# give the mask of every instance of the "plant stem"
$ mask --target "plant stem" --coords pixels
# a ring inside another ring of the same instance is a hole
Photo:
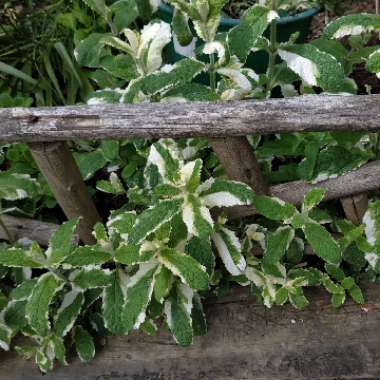
[[[210,87],[212,92],[215,92],[216,90],[216,80],[215,63],[215,59],[214,54],[210,54],[209,56],[210,66],[209,70],[210,82]]]
[[[270,98],[273,85],[274,71],[276,60],[278,54],[277,47],[277,19],[272,19],[270,27],[270,39],[269,56],[269,60],[267,80],[267,98]],[[271,9],[276,12],[277,9],[277,0],[272,0],[272,4]]]

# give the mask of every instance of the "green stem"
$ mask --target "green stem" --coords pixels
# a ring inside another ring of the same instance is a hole
[[[274,71],[276,60],[278,54],[277,45],[277,23],[276,19],[271,21],[270,30],[270,40],[269,55],[269,59],[267,81],[267,98],[270,98],[272,89],[273,87]],[[276,11],[277,9],[277,0],[272,0],[272,5],[271,10]]]
[[[212,92],[215,92],[216,90],[216,80],[215,65],[215,61],[214,54],[210,54],[209,56],[210,64],[209,72],[210,80],[210,87]]]

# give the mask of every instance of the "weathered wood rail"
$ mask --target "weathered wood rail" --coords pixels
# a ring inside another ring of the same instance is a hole
[[[320,95],[277,100],[216,103],[158,104],[86,106],[48,108],[18,108],[0,109],[0,142],[27,142],[35,159],[63,210],[68,218],[81,217],[78,234],[84,243],[93,243],[92,227],[100,217],[90,197],[65,141],[79,139],[99,140],[104,139],[179,137],[207,137],[211,146],[218,155],[227,175],[231,178],[248,183],[256,193],[274,195],[299,206],[305,192],[314,186],[300,181],[269,187],[260,171],[255,155],[245,137],[249,134],[261,134],[320,131],[380,131],[380,95],[354,97]],[[380,161],[376,161],[342,177],[316,184],[327,189],[327,200],[340,198],[347,217],[357,224],[366,207],[366,196],[352,197],[380,187]],[[254,214],[253,208],[236,208],[229,211],[230,217],[240,217]]]
[[[209,330],[205,337],[196,339],[195,344],[187,349],[179,347],[168,333],[162,331],[155,337],[134,333],[127,337],[110,338],[105,347],[99,351],[95,360],[89,364],[82,364],[76,359],[70,361],[70,366],[58,368],[52,373],[42,377],[32,361],[24,361],[14,353],[2,354],[0,358],[0,379],[5,380],[188,380],[339,380],[378,380],[380,376],[380,352],[379,348],[380,334],[380,287],[374,286],[366,289],[367,304],[360,306],[349,301],[339,310],[334,309],[326,292],[315,289],[307,295],[312,303],[303,311],[297,311],[289,305],[268,310],[259,305],[243,290],[230,297],[219,301],[211,300],[206,308]]]
[[[91,228],[100,218],[68,147],[64,141],[79,139],[99,140],[104,139],[179,137],[207,137],[229,177],[249,184],[256,193],[273,195],[296,205],[301,204],[304,193],[313,187],[324,187],[327,191],[326,200],[340,199],[347,217],[358,224],[367,206],[366,192],[380,189],[380,160],[369,163],[357,170],[337,178],[314,184],[298,181],[269,186],[261,172],[254,153],[245,136],[251,134],[328,131],[357,131],[380,132],[380,95],[354,97],[340,96],[312,96],[259,102],[166,104],[154,104],[107,106],[83,106],[59,108],[0,109],[0,142],[26,142],[64,212],[68,218],[81,217],[79,236],[84,243],[92,243]],[[187,349],[179,348],[165,332],[152,339],[137,333],[128,337],[111,339],[107,348],[101,352],[94,363],[85,365],[75,361],[69,368],[61,368],[44,379],[69,380],[150,380],[203,379],[207,380],[296,379],[380,379],[380,356],[378,346],[380,335],[380,288],[376,286],[367,288],[367,304],[362,307],[349,303],[337,311],[331,307],[328,295],[317,290],[311,293],[312,306],[303,311],[296,311],[289,306],[268,310],[258,305],[243,292],[221,301],[210,301],[208,308],[209,334],[204,338],[198,339],[193,347]],[[45,245],[57,226],[50,224],[10,217],[3,219],[15,237],[29,237]],[[13,353],[0,355],[0,379],[23,380],[36,380],[42,378],[32,363],[22,361]],[[229,212],[231,217],[237,218],[255,214],[252,207],[238,207]],[[7,238],[1,230],[0,238]]]

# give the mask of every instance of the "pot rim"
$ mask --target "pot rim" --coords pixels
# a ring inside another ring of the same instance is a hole
[[[304,20],[310,18],[314,16],[322,10],[322,6],[317,6],[308,9],[304,11],[291,16],[282,17],[276,22],[280,25],[288,24]],[[220,26],[224,26],[231,27],[238,25],[240,22],[240,18],[238,19],[226,17],[221,18]],[[170,5],[164,4],[162,1],[158,8],[164,12],[171,15],[173,14],[173,9]]]

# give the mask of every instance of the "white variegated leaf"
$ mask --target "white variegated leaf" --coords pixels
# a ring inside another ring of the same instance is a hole
[[[242,253],[242,249],[241,244],[234,232],[224,227],[220,227],[218,231],[212,234],[212,239],[217,251],[227,270],[230,273],[234,276],[242,275],[246,267],[246,262]]]

